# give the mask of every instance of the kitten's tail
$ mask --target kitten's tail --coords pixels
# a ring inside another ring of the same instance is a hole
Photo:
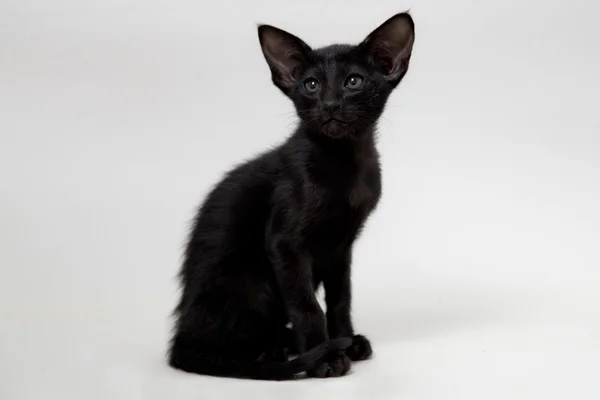
[[[292,380],[296,375],[314,368],[328,356],[334,353],[345,350],[352,345],[352,338],[336,338],[323,343],[300,355],[295,359],[284,362],[249,360],[233,360],[203,355],[190,348],[176,350],[172,349],[169,362],[172,367],[188,372],[206,375],[244,378],[262,380]]]

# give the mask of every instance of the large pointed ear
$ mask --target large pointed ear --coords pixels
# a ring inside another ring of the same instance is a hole
[[[266,60],[272,73],[272,80],[282,91],[287,92],[295,83],[297,72],[308,64],[307,56],[311,50],[309,46],[297,37],[289,33],[275,27],[268,25],[260,25],[258,28],[259,41]]]
[[[415,36],[413,18],[407,13],[400,13],[390,18],[371,33],[367,37],[359,46],[364,53],[369,63],[377,68],[379,68],[384,75],[387,81],[396,86],[405,74],[408,68]]]

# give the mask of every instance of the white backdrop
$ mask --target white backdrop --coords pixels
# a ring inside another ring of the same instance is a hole
[[[96,0],[1,0],[0,15],[0,398],[8,400],[59,399],[227,399],[231,398],[344,399],[600,399],[600,210],[600,85],[599,4],[593,1],[366,1],[344,0],[312,1]],[[285,139],[295,124],[291,105],[272,84],[256,38],[256,23],[271,23],[297,34],[314,47],[335,42],[357,42],[389,16],[410,7],[416,21],[417,37],[410,72],[392,97],[381,126],[380,143],[384,175],[384,198],[356,247],[354,267],[354,324],[373,341],[376,358],[354,366],[352,375],[336,380],[270,383],[211,378],[180,373],[167,368],[163,357],[177,288],[175,278],[188,224],[200,199],[229,166]]]

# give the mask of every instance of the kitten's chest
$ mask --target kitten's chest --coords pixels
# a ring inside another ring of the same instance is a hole
[[[324,152],[315,154],[308,164],[308,175],[304,182],[305,192],[305,205],[307,229],[308,236],[314,247],[331,248],[351,243],[365,220],[378,203],[381,192],[381,175],[377,152],[373,146],[364,146],[357,151],[348,148],[346,152],[328,153]]]
[[[336,170],[332,167],[329,171],[322,171],[320,176],[311,183],[311,189],[317,194],[313,197],[316,200],[314,206],[320,209],[328,215],[336,215],[339,213],[355,214],[356,213],[360,214],[375,207],[381,194],[381,174],[379,165],[376,161],[365,165],[347,167],[343,165]]]
[[[307,217],[309,234],[315,246],[330,248],[349,243],[353,240],[361,226],[378,203],[381,192],[381,179],[378,165],[375,169],[365,171],[362,175],[347,176],[343,178],[339,177],[337,181],[329,185],[316,185],[312,188],[313,192],[312,201],[307,207],[308,213]]]
[[[351,209],[358,209],[365,208],[371,211],[376,205],[381,194],[381,172],[378,164],[373,165],[363,169],[349,179],[345,190],[341,191]]]

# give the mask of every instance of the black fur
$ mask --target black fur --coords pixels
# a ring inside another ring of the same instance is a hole
[[[406,73],[414,40],[414,25],[411,17],[404,13],[395,15],[374,31],[358,46],[336,45],[314,50],[295,36],[271,26],[261,25],[258,29],[261,46],[276,86],[293,101],[300,119],[298,128],[283,145],[231,170],[211,192],[198,212],[188,243],[180,276],[183,289],[176,311],[177,320],[170,350],[170,365],[181,370],[202,374],[276,380],[289,379],[305,371],[312,377],[344,376],[350,368],[350,360],[362,360],[371,356],[371,345],[365,337],[354,333],[350,313],[351,298],[350,271],[352,246],[368,216],[377,205],[381,191],[381,176],[375,141],[376,124],[389,95]],[[320,284],[325,287],[327,310],[324,314],[314,294]],[[288,354],[300,354],[297,358],[288,361]]]

